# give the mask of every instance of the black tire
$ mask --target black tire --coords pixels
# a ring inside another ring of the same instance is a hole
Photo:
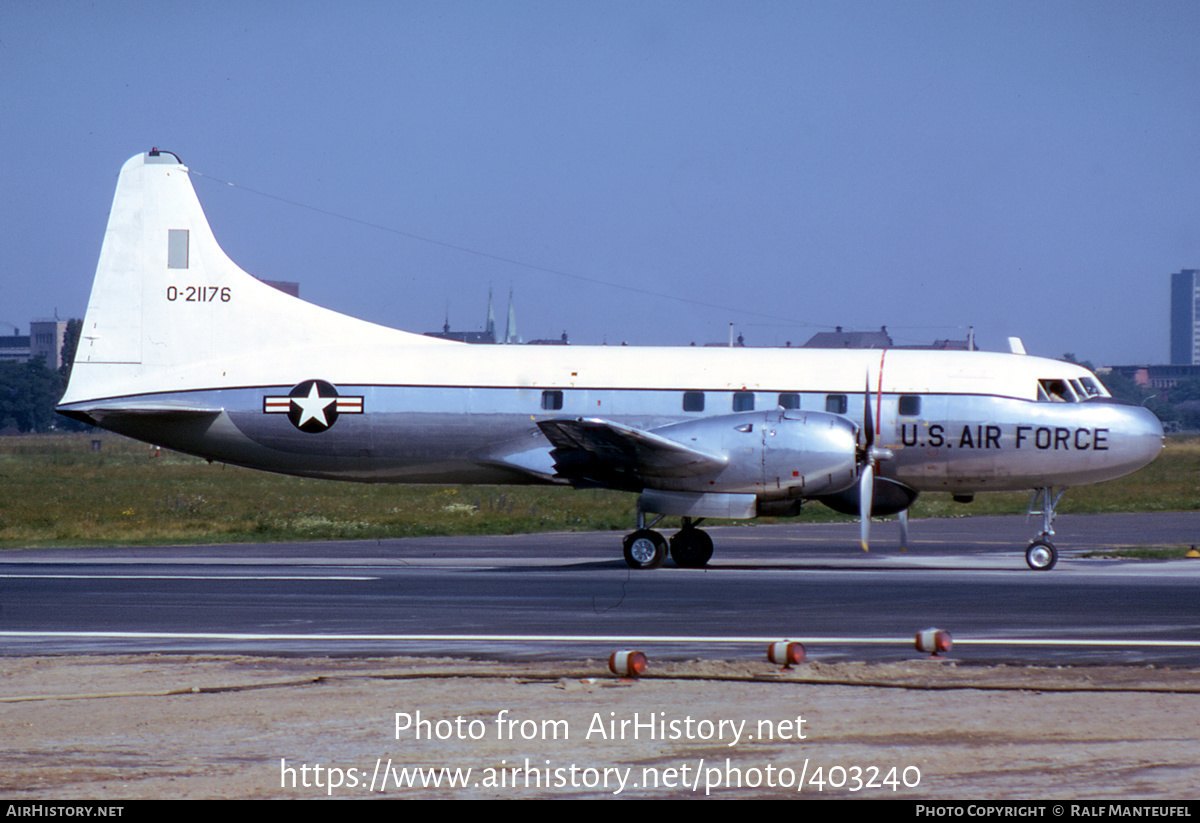
[[[626,562],[632,569],[654,569],[660,567],[666,559],[668,551],[667,542],[660,533],[647,529],[640,529],[626,536],[623,542],[623,551]]]
[[[707,533],[699,529],[693,528],[684,528],[670,538],[670,554],[676,565],[682,568],[702,568],[707,565],[713,554],[713,542]]]
[[[1036,571],[1048,571],[1054,568],[1058,559],[1057,548],[1047,540],[1038,538],[1031,543],[1027,549],[1026,556],[1027,566]]]

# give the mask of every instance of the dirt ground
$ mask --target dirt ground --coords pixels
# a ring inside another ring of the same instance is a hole
[[[0,658],[0,796],[10,800],[56,799],[394,797],[481,798],[586,797],[826,797],[978,799],[1194,799],[1200,797],[1200,681],[1195,670],[1101,667],[1060,668],[974,667],[922,660],[891,664],[806,663],[786,672],[764,661],[656,663],[636,682],[609,675],[604,661],[527,664],[418,659],[143,656]]]

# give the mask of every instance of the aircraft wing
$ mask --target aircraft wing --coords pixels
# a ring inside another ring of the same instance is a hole
[[[710,473],[727,466],[728,457],[696,448],[650,432],[597,418],[543,420],[537,424],[553,446],[551,453],[557,473],[577,485],[590,484],[619,488],[641,488],[643,477],[678,478]]]

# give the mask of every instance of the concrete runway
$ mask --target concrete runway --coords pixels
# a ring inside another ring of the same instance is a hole
[[[769,639],[800,639],[814,660],[890,660],[911,658],[913,633],[933,626],[949,630],[954,638],[953,659],[982,663],[1115,663],[1200,665],[1200,561],[1142,562],[1080,559],[1083,552],[1110,547],[1200,544],[1200,514],[1062,515],[1056,524],[1061,560],[1050,573],[1026,568],[1023,549],[1039,523],[1021,516],[912,521],[910,551],[899,553],[895,523],[874,524],[871,554],[858,549],[856,523],[757,525],[713,528],[716,553],[708,569],[632,572],[620,558],[620,533],[570,533],[326,543],[7,551],[0,554],[0,653],[11,655],[164,652],[344,655],[434,654],[557,659],[604,656],[620,646],[635,646],[658,658],[760,658]]]

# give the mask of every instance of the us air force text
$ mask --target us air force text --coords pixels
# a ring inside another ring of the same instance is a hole
[[[1014,449],[1053,451],[1108,451],[1109,428],[1059,427],[1024,425],[1004,427],[997,425],[963,425],[957,435],[940,424],[929,424],[922,435],[919,424],[900,424],[901,443],[907,447],[984,450],[1009,448]]]

